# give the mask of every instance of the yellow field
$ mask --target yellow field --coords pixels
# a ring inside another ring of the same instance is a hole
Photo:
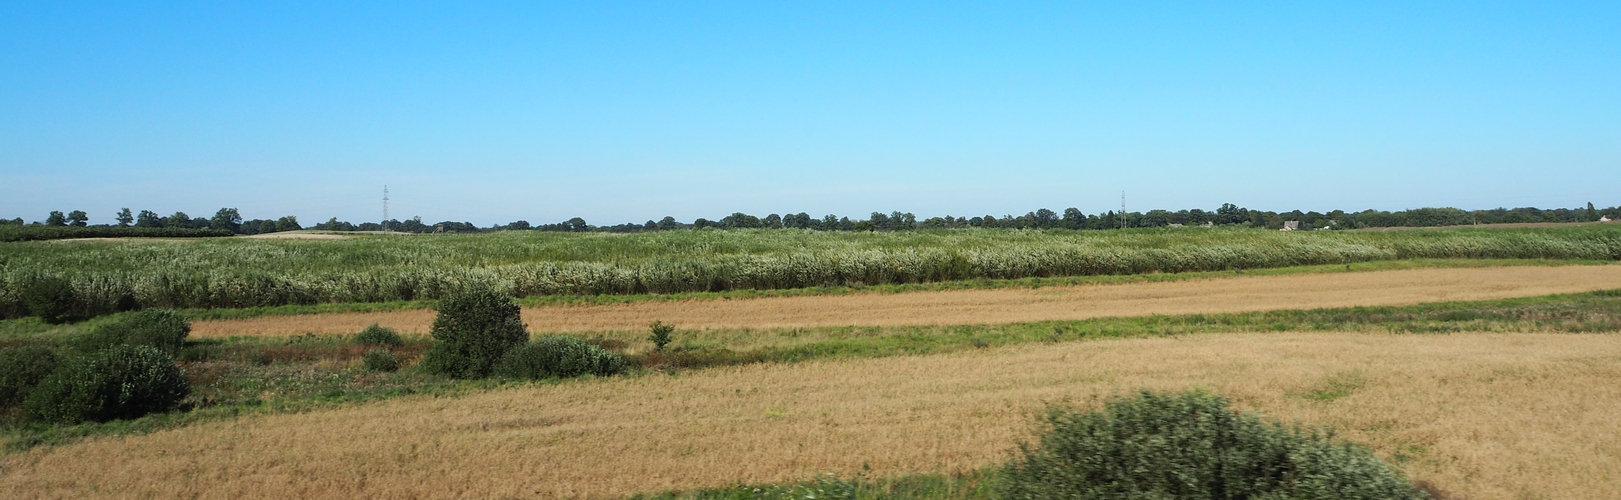
[[[607,497],[642,491],[805,479],[822,472],[852,474],[869,467],[874,475],[963,471],[1001,462],[1034,422],[1034,413],[1047,402],[1070,399],[1087,405],[1094,397],[1139,388],[1178,389],[1204,387],[1232,396],[1239,405],[1290,421],[1335,426],[1345,438],[1370,445],[1414,476],[1469,499],[1612,498],[1621,482],[1621,335],[1495,334],[1411,335],[1337,333],[1329,334],[1233,334],[1020,346],[944,355],[751,366],[513,388],[453,399],[417,397],[305,414],[250,417],[125,438],[108,438],[0,457],[0,498],[93,496],[238,498],[363,497]],[[1343,392],[1343,397],[1326,402],[1309,397],[1312,391]]]
[[[1621,288],[1621,265],[1459,268],[1243,277],[1171,282],[1009,289],[909,292],[722,300],[665,301],[593,306],[555,306],[524,309],[524,321],[533,332],[595,332],[611,330],[642,330],[655,319],[687,329],[812,327],[819,326],[880,326],[933,324],[990,324],[1136,315],[1210,313],[1380,305],[1399,305],[1438,301],[1494,299]],[[413,333],[427,333],[435,313],[428,310],[375,313],[346,313],[196,322],[191,335],[200,337],[354,333],[373,323]]]

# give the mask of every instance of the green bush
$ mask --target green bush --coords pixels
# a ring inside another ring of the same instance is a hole
[[[496,366],[495,374],[504,378],[523,379],[566,378],[589,374],[600,376],[607,376],[624,372],[626,365],[623,357],[574,337],[562,336],[547,336],[509,351]]]
[[[149,413],[165,411],[174,407],[189,393],[189,384],[170,356],[153,347],[120,345],[90,355],[72,359],[60,365],[31,392],[25,402],[25,410],[31,419],[47,422],[72,423],[136,418]]]
[[[20,404],[34,387],[57,367],[58,361],[57,357],[51,349],[41,346],[24,346],[0,349],[0,407],[10,407]]]
[[[174,355],[182,348],[191,328],[190,322],[178,314],[171,311],[154,309],[123,314],[95,328],[75,341],[75,345],[83,352],[95,352],[119,345],[144,346],[154,347],[170,355]]]
[[[673,339],[672,335],[674,330],[673,325],[665,325],[660,321],[656,321],[650,325],[651,333],[648,340],[655,345],[655,350],[662,351]]]
[[[25,305],[32,315],[38,316],[47,324],[61,324],[75,319],[80,308],[78,299],[69,281],[63,278],[47,277],[35,280],[24,288],[21,295]]]
[[[363,366],[367,371],[378,372],[393,372],[398,370],[399,366],[399,362],[396,356],[390,351],[386,349],[373,349],[365,353],[363,360]]]
[[[1041,437],[1038,446],[1021,446],[1021,457],[1004,467],[1003,494],[1008,499],[1103,499],[1126,498],[1187,499],[1315,498],[1358,499],[1427,499],[1399,473],[1379,460],[1367,449],[1349,444],[1336,444],[1327,435],[1305,432],[1261,420],[1258,416],[1234,412],[1225,397],[1199,392],[1165,395],[1145,391],[1135,398],[1112,401],[1102,411],[1086,413],[1053,410],[1048,417],[1049,432]]]
[[[404,344],[403,338],[393,328],[382,327],[377,324],[372,324],[356,335],[354,339],[355,343],[363,345],[373,345],[391,347],[398,347]]]
[[[458,378],[482,378],[490,375],[497,361],[511,349],[527,341],[528,337],[521,320],[519,307],[507,296],[487,288],[474,288],[456,293],[440,302],[437,316],[432,326],[431,335],[436,342],[424,355],[422,366],[427,372]]]

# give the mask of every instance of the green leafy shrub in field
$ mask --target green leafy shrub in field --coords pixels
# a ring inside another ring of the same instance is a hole
[[[31,419],[47,422],[72,423],[136,418],[149,413],[170,410],[189,394],[189,384],[170,356],[154,347],[120,345],[89,355],[72,359],[60,365],[31,392],[25,402],[25,410]]]
[[[38,316],[45,322],[51,324],[61,324],[75,319],[80,308],[78,299],[69,281],[63,278],[47,277],[34,280],[24,288],[21,295],[25,305],[32,315]]]
[[[1325,498],[1346,499],[1427,499],[1397,471],[1382,462],[1365,448],[1332,442],[1329,437],[1262,421],[1258,416],[1234,412],[1225,397],[1199,392],[1165,395],[1145,391],[1136,397],[1112,401],[1102,411],[1086,413],[1053,410],[1046,421],[1050,428],[1036,446],[1021,446],[1022,455],[1004,468],[1003,494],[1008,499],[1104,499],[1127,498],[1179,499]]]
[[[393,328],[382,327],[377,324],[372,324],[356,335],[354,339],[355,343],[363,345],[373,345],[391,347],[401,347],[404,343],[402,337]]]
[[[424,355],[422,366],[428,372],[462,379],[488,377],[497,361],[511,349],[527,341],[528,337],[521,320],[519,307],[507,296],[487,288],[474,288],[454,294],[440,303],[437,316],[432,326],[431,335],[436,342]]]
[[[190,322],[178,314],[171,311],[153,309],[124,314],[96,327],[76,340],[75,344],[82,352],[94,352],[120,345],[145,346],[154,347],[172,356],[182,348],[191,328]]]
[[[51,349],[41,346],[24,346],[0,349],[0,407],[10,407],[20,404],[34,387],[57,367],[58,361],[57,357]]]
[[[671,325],[665,325],[660,321],[656,321],[650,325],[651,333],[648,340],[654,344],[656,350],[661,351],[673,340],[672,335],[675,328]]]
[[[396,356],[390,351],[386,349],[373,349],[365,353],[363,360],[363,366],[367,371],[378,372],[393,372],[398,370],[399,366],[399,362]]]
[[[562,336],[547,336],[509,351],[496,367],[496,374],[504,378],[523,379],[566,378],[589,374],[600,376],[607,376],[624,372],[626,365],[623,357],[574,337]]]

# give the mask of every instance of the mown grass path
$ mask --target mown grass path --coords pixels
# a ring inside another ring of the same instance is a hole
[[[1165,315],[1415,304],[1427,302],[1481,300],[1580,292],[1621,287],[1621,265],[1590,265],[1586,266],[1508,266],[1412,269],[1359,272],[1320,272],[1254,276],[1230,273],[1186,280],[1090,285],[1068,285],[920,291],[905,293],[855,293],[714,300],[704,299],[529,307],[524,310],[525,323],[532,332],[599,333],[620,331],[625,341],[638,341],[647,325],[656,319],[689,330],[812,328],[834,326],[885,326],[1023,323],[1124,316]],[[192,332],[195,337],[260,336],[351,333],[374,323],[413,333],[426,333],[436,313],[419,309],[197,321]]]

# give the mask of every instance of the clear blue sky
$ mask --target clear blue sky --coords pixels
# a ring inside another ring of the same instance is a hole
[[[595,224],[786,212],[851,215],[897,210],[926,215],[1020,214],[1041,207],[1099,212],[1118,207],[1122,189],[1132,210],[1215,207],[1224,202],[1265,210],[1621,205],[1621,6],[1620,2],[1349,2],[968,4],[851,2],[441,3],[338,6],[333,2],[93,3],[18,1],[0,4],[0,216],[42,220],[48,211],[82,209],[104,224],[119,207],[208,215],[221,206],[239,207],[247,218],[378,220],[383,184],[392,190],[392,217],[494,223],[522,219],[541,224],[580,215]]]

